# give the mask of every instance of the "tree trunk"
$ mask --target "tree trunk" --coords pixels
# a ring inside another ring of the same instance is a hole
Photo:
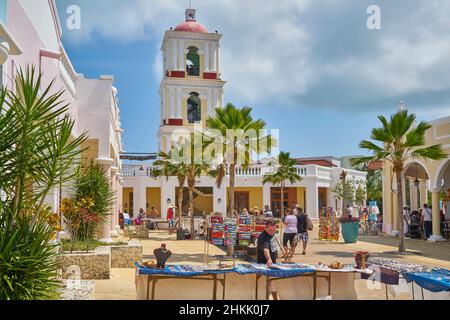
[[[228,194],[229,206],[227,216],[229,217],[233,217],[234,207],[234,196],[235,176],[235,170],[236,166],[234,162],[230,165],[230,172],[229,189]],[[230,245],[227,245],[227,256],[231,257],[234,253],[234,247],[232,244],[228,244]]]
[[[399,223],[399,252],[406,252],[404,234],[404,229],[403,231],[404,226],[403,213],[403,205],[404,207],[402,194],[403,194],[401,178],[401,171],[395,171],[397,187],[397,201],[398,205],[397,212]]]
[[[281,201],[280,208],[281,212],[280,215],[281,219],[284,219],[284,184],[282,181],[281,186]]]
[[[182,229],[182,206],[184,186],[184,181],[179,183],[178,194],[178,214],[179,220],[178,225],[178,229]]]
[[[192,185],[189,185],[189,203],[190,221],[190,229],[191,237],[193,240],[195,235],[194,228],[194,212],[193,193],[193,189],[194,189]]]

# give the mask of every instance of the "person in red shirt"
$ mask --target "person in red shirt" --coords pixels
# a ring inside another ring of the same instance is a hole
[[[169,234],[170,236],[173,232],[174,227],[175,223],[174,216],[174,206],[172,205],[170,205],[167,211],[167,218],[169,230]]]

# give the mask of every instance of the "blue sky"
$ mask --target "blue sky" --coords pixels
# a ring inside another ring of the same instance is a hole
[[[420,120],[430,120],[450,115],[450,10],[450,2],[441,0],[414,1],[322,0],[263,1],[251,0],[193,0],[192,4],[197,10],[197,19],[211,31],[218,30],[223,36],[221,52],[223,77],[228,82],[225,88],[225,101],[240,106],[247,105],[253,107],[254,117],[265,119],[268,128],[280,129],[281,150],[289,151],[295,156],[312,156],[361,154],[357,143],[362,139],[368,138],[372,127],[378,125],[377,114],[389,114],[395,112],[399,101],[403,99]],[[94,78],[104,74],[115,75],[115,85],[118,89],[125,149],[130,152],[146,152],[157,151],[156,133],[159,125],[159,102],[158,89],[161,76],[160,48],[164,31],[184,20],[184,11],[189,1],[165,0],[94,0],[57,0],[60,19],[63,26],[63,42],[77,72]],[[366,28],[367,6],[377,3],[381,10],[381,30],[370,30]],[[67,7],[74,4],[81,8],[81,30],[66,29]]]

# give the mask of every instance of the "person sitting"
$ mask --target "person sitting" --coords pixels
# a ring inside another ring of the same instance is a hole
[[[158,212],[154,206],[151,207],[150,218],[156,219],[154,218],[157,218],[159,216]]]
[[[124,215],[123,213],[125,224],[126,225],[131,225],[131,220],[127,210],[125,210]]]
[[[265,218],[269,218],[272,217],[273,219],[273,214],[269,207],[269,205],[265,205],[264,208],[264,216]]]

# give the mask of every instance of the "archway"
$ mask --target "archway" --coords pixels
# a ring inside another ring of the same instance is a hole
[[[189,97],[187,101],[187,113],[188,123],[193,123],[201,121],[201,103],[200,99],[199,94],[195,92],[191,92]]]
[[[408,206],[411,211],[417,210],[422,207],[425,203],[429,203],[428,194],[430,183],[430,176],[425,166],[418,161],[410,161],[405,167],[404,171],[402,172],[403,194],[403,206]]]
[[[200,57],[198,53],[199,49],[193,46],[188,47],[188,52],[186,56],[186,67],[187,75],[190,76],[199,76],[200,74]]]
[[[448,159],[443,160],[437,170],[436,175],[435,181],[433,183],[433,188],[436,190],[442,190],[443,195],[442,199],[443,211],[445,215],[445,219],[450,219],[450,158],[446,158]]]

